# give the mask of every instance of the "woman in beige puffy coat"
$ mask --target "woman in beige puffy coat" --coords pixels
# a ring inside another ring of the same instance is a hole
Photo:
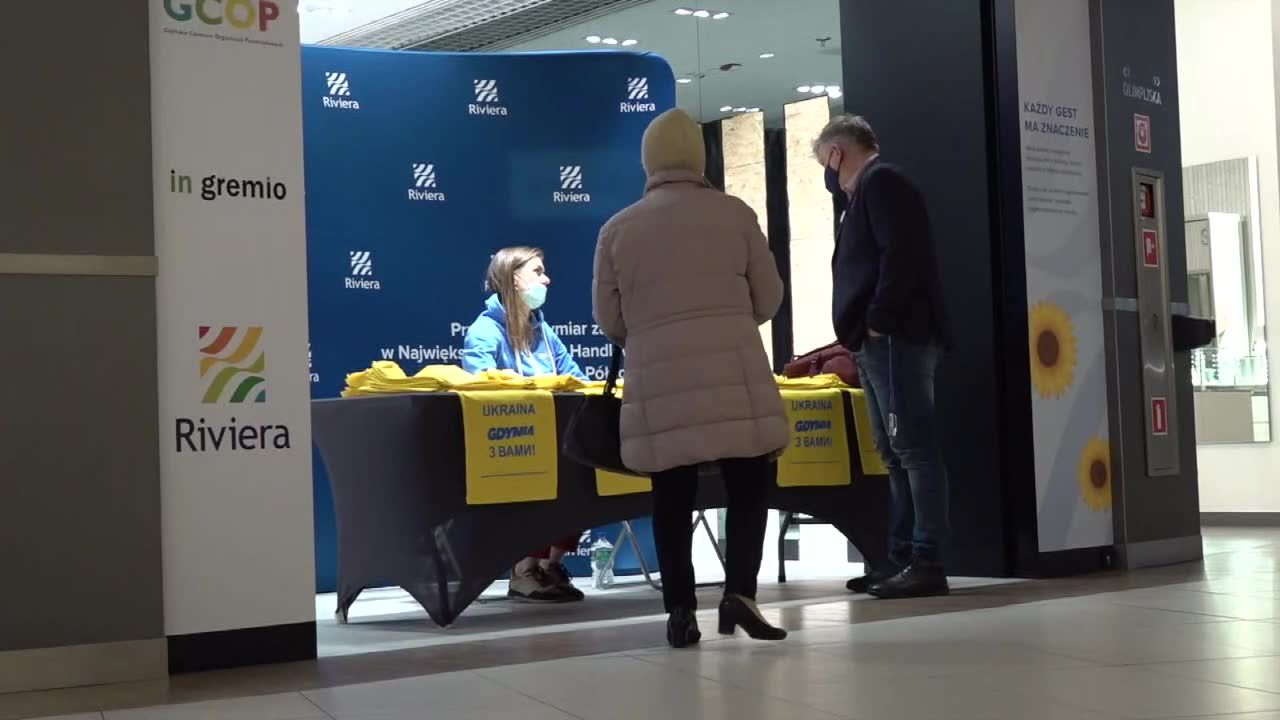
[[[767,624],[754,603],[767,517],[766,489],[776,481],[776,457],[789,441],[785,412],[758,328],[775,315],[783,297],[783,284],[755,213],[742,201],[712,188],[704,177],[705,153],[700,126],[681,110],[671,110],[655,119],[643,137],[642,161],[648,177],[644,198],[615,215],[601,230],[595,256],[593,295],[594,316],[606,335],[625,349],[625,385],[621,418],[622,458],[629,468],[652,474],[654,493],[654,529],[671,645],[680,648],[699,641],[690,529],[700,464],[718,463],[729,494],[726,595],[720,606],[720,632],[730,634],[739,626],[758,639],[781,639],[786,633]]]

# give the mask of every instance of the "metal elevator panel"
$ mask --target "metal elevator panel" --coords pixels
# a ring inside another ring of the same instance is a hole
[[[1170,292],[1164,176],[1161,172],[1137,168],[1132,171],[1132,182],[1134,247],[1136,255],[1140,361],[1142,366],[1143,398],[1146,418],[1145,426],[1146,471],[1149,477],[1177,476],[1181,470],[1174,352],[1172,344]]]

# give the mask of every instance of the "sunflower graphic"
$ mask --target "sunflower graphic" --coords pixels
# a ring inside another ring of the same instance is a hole
[[[1105,439],[1094,438],[1087,443],[1082,454],[1079,466],[1078,477],[1083,500],[1091,510],[1099,512],[1110,509],[1112,504],[1111,464],[1109,443]]]
[[[1029,314],[1029,345],[1032,381],[1042,398],[1057,398],[1062,396],[1073,383],[1076,363],[1076,342],[1071,317],[1058,306],[1046,301],[1033,306]]]

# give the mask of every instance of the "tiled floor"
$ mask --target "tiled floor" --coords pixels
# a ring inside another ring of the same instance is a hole
[[[385,720],[426,718],[444,720],[601,720],[709,718],[951,720],[1118,720],[1122,718],[1232,718],[1236,720],[1280,720],[1280,531],[1206,531],[1204,563],[1125,574],[970,588],[948,599],[892,603],[850,598],[814,598],[772,607],[766,613],[795,631],[787,641],[775,644],[711,637],[698,650],[672,651],[661,646],[661,620],[494,641],[451,644],[377,656],[338,658],[304,665],[181,678],[163,687],[106,688],[19,698],[30,709],[42,707],[137,707],[156,695],[169,702],[200,702],[81,716],[114,720],[232,719],[255,720]],[[0,717],[20,717],[14,698],[0,696]],[[703,631],[714,629],[711,613],[704,615]]]

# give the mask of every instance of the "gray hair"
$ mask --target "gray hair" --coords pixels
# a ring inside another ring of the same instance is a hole
[[[813,150],[816,157],[821,146],[835,142],[843,141],[868,151],[878,151],[879,147],[876,135],[868,121],[861,116],[846,114],[834,116],[819,134],[813,145]]]

